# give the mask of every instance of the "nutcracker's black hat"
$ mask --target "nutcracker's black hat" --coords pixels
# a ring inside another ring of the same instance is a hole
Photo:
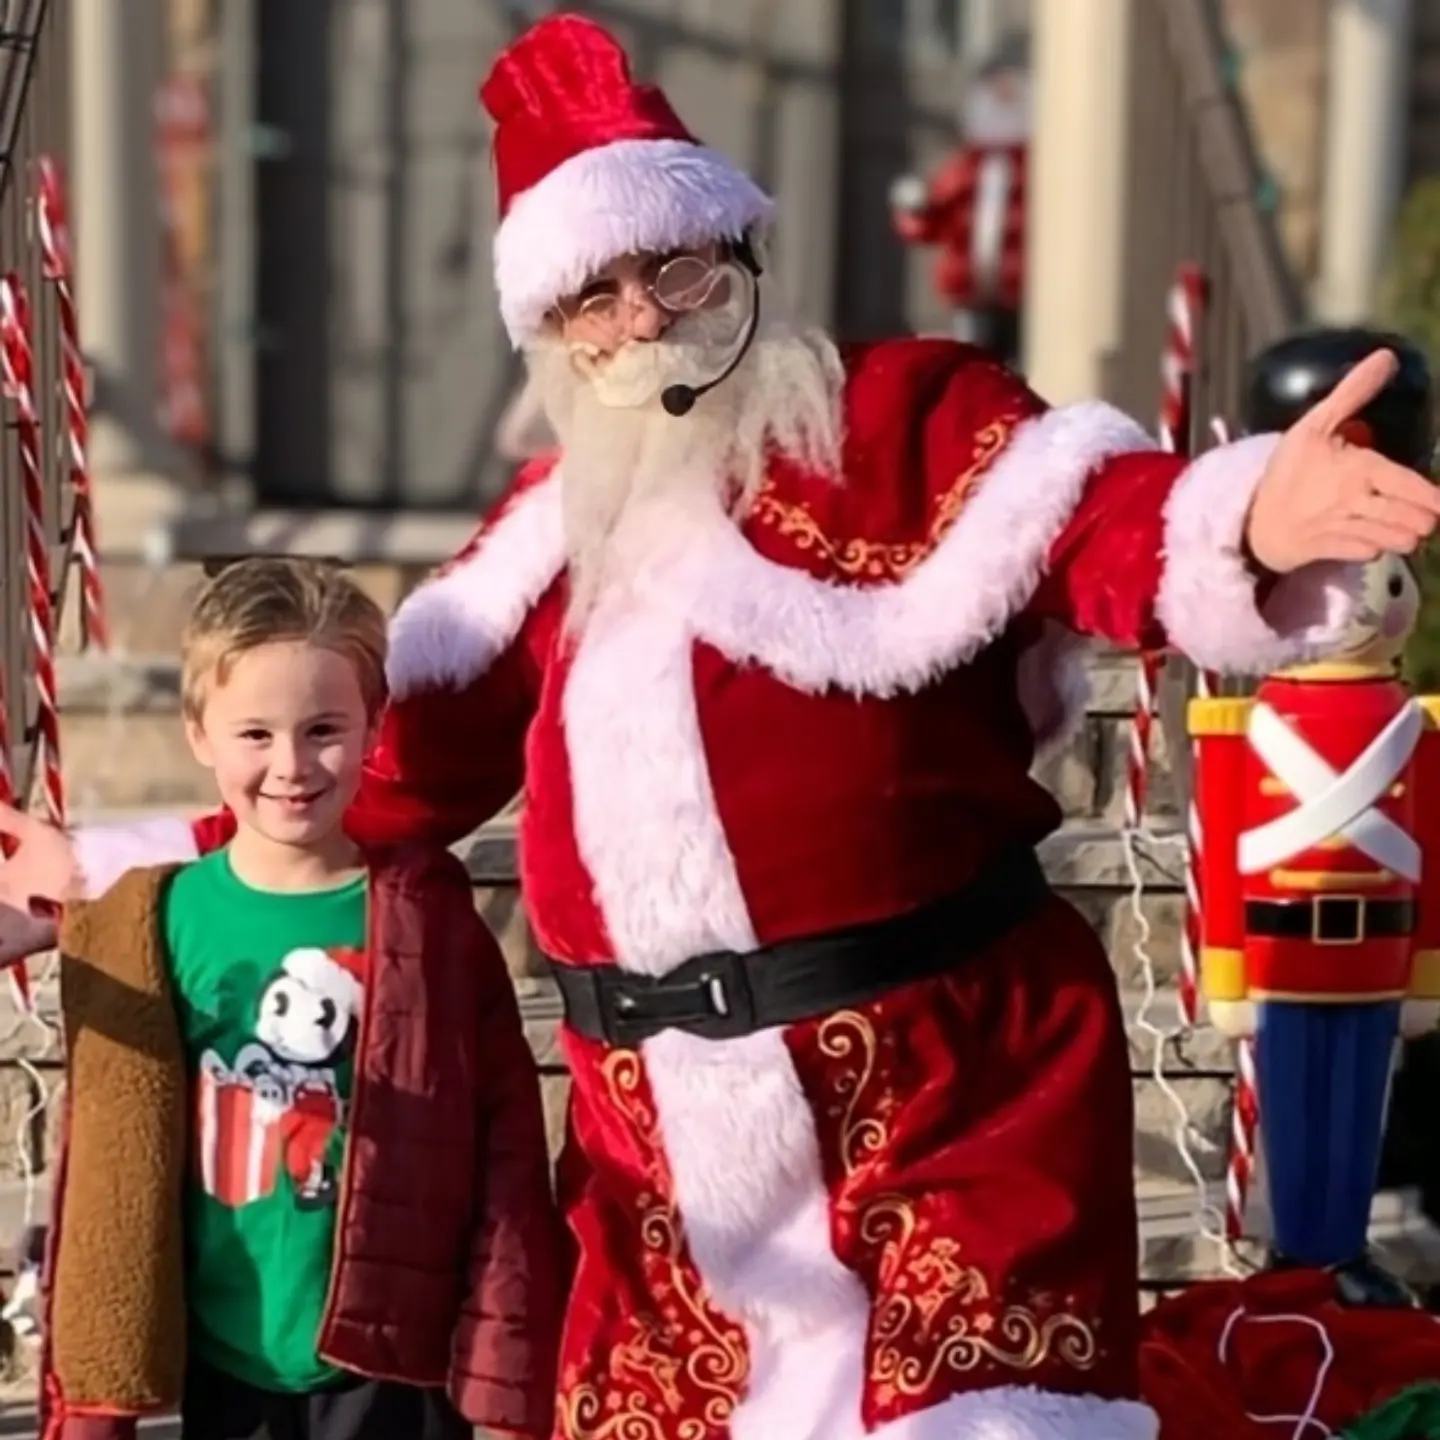
[[[1246,396],[1245,426],[1253,433],[1284,430],[1332,390],[1348,371],[1376,349],[1389,348],[1400,361],[1395,377],[1361,414],[1355,436],[1392,460],[1429,473],[1434,445],[1431,372],[1424,353],[1412,342],[1397,334],[1361,328],[1319,329],[1293,336],[1262,351],[1251,363]]]

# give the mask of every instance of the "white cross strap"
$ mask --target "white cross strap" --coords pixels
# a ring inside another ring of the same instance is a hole
[[[1411,699],[1342,775],[1267,704],[1257,704],[1252,711],[1246,738],[1260,759],[1297,799],[1296,808],[1241,835],[1238,856],[1240,873],[1255,874],[1277,866],[1339,833],[1379,865],[1412,882],[1421,878],[1421,849],[1413,837],[1375,807],[1413,755],[1424,726],[1424,711]]]

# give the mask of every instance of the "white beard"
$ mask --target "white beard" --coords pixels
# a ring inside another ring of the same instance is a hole
[[[719,374],[733,354],[748,313],[748,287],[735,283],[730,300],[716,308],[676,319],[658,342],[631,342],[607,362],[593,360],[552,339],[537,341],[527,353],[532,379],[564,455],[561,481],[569,586],[568,624],[576,628],[610,582],[630,567],[612,561],[613,539],[621,518],[656,498],[725,506],[738,516],[754,501],[770,459],[782,454],[812,472],[834,477],[839,470],[841,362],[832,341],[783,317],[766,321],[738,369],[680,418],[669,415],[659,403],[665,387],[679,383],[697,386]],[[773,313],[774,296],[762,287],[763,314]]]

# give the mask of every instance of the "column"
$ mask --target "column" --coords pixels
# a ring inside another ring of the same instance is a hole
[[[135,473],[159,468],[163,452],[157,418],[161,254],[152,112],[160,64],[160,6],[120,4],[113,0],[73,0],[73,140],[72,173],[77,291],[82,343],[95,375],[91,439],[92,465],[97,475]]]
[[[1039,392],[1056,404],[1100,394],[1103,356],[1116,344],[1119,334],[1126,106],[1131,0],[1034,0],[1032,40],[1034,126],[1030,162],[1024,350],[1024,369]]]
[[[1319,317],[1331,323],[1346,324],[1370,319],[1400,197],[1410,90],[1410,0],[1331,0],[1319,275],[1314,302]]]

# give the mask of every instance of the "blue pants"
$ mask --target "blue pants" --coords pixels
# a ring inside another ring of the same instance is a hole
[[[1262,1140],[1269,1184],[1275,1248],[1287,1259],[1304,1265],[1325,1266],[1352,1261],[1364,1251],[1378,1168],[1392,1062],[1398,1034],[1399,1002],[1332,1004],[1267,1001],[1258,1004],[1255,1054]]]

